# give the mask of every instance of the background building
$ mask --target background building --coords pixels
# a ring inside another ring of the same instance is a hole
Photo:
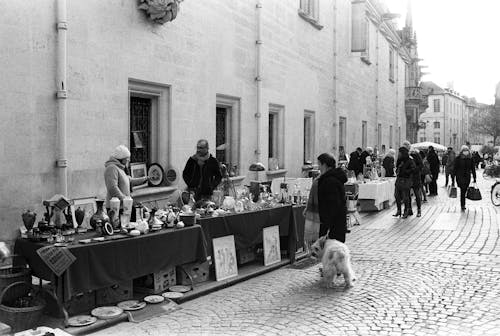
[[[468,141],[468,115],[466,107],[466,99],[453,90],[448,88],[443,89],[432,82],[422,82],[422,87],[425,93],[428,97],[428,107],[424,113],[420,116],[420,122],[425,123],[425,127],[418,131],[419,142],[424,141],[431,141],[446,146],[452,146],[456,151],[460,146]]]
[[[397,147],[406,136],[405,100],[405,70],[410,58],[384,4],[375,0],[358,1],[338,0],[323,2],[316,0],[289,0],[245,1],[221,0],[181,2],[176,19],[164,24],[153,23],[139,8],[136,1],[87,1],[42,0],[7,2],[0,16],[0,35],[4,48],[0,49],[2,86],[0,104],[0,153],[3,159],[0,163],[0,239],[14,239],[17,235],[23,209],[35,209],[40,221],[43,211],[41,202],[59,192],[70,198],[103,197],[105,193],[103,176],[104,164],[115,146],[126,143],[131,149],[133,163],[159,163],[180,173],[188,157],[194,153],[196,140],[207,138],[213,154],[239,171],[235,180],[268,179],[278,176],[300,176],[303,160],[314,160],[319,153],[338,150],[341,145],[349,152],[358,146]],[[170,184],[133,191],[135,200],[164,199],[175,189],[184,187],[181,178]],[[248,165],[259,160],[269,169],[255,177],[247,173]],[[270,168],[269,157],[278,165]],[[35,19],[26,20],[26,12]]]
[[[492,144],[491,135],[483,134],[475,130],[472,126],[474,120],[481,120],[484,113],[486,113],[491,106],[489,105],[477,102],[474,98],[466,98],[466,109],[469,121],[468,125],[469,133],[468,132],[469,137],[468,138],[471,145],[483,145]]]

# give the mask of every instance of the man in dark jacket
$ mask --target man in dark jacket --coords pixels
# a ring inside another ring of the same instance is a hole
[[[348,170],[353,170],[356,176],[356,178],[358,174],[363,172],[363,166],[361,163],[360,155],[362,151],[362,149],[358,147],[355,151],[350,154],[350,157],[348,166]]]
[[[195,154],[189,158],[183,171],[183,178],[187,186],[189,191],[193,191],[195,194],[195,200],[199,200],[205,198],[210,198],[214,190],[221,181],[222,177],[218,160],[209,153],[209,146],[207,140],[199,140],[197,144],[197,150]]]
[[[436,196],[438,195],[437,188],[437,184],[436,182],[439,175],[440,168],[440,164],[439,159],[433,147],[434,146],[429,146],[429,151],[427,156],[427,160],[429,163],[432,176],[432,180],[430,184],[429,185],[429,195],[432,196]],[[448,160],[450,159],[449,157]]]
[[[346,200],[344,184],[347,180],[347,177],[343,170],[335,167],[336,162],[333,156],[327,153],[323,153],[318,158],[319,167],[321,174],[318,178],[318,208],[321,225],[319,235],[324,236],[328,230],[328,238],[344,242],[347,229],[346,215],[347,216]]]

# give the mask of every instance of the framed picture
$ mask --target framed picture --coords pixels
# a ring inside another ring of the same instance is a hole
[[[279,234],[279,226],[270,226],[272,227],[267,227],[263,229],[263,237],[264,259],[264,265],[267,266],[281,261],[280,239]]]
[[[136,178],[147,177],[147,167],[145,163],[131,163],[130,166],[131,178]],[[148,185],[148,182],[145,182],[145,183],[141,185],[135,186],[135,188],[146,186]]]
[[[227,279],[238,275],[237,263],[235,247],[234,236],[230,235],[231,236],[227,236],[213,239],[213,253],[215,264],[216,280],[219,281]]]
[[[88,197],[90,198],[74,199],[73,201],[73,205],[71,205],[71,213],[73,222],[75,228],[78,227],[90,229],[91,228],[90,223],[90,219],[97,210],[96,199],[95,197]],[[78,213],[78,217],[75,211],[79,209],[83,210],[83,217]],[[79,226],[79,220],[81,220],[81,224]]]

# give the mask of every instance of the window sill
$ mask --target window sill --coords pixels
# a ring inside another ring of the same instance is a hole
[[[389,78],[389,80],[391,83],[395,83],[395,80],[393,78]]]
[[[318,20],[314,18],[308,14],[303,11],[299,9],[298,11],[298,15],[303,19],[309,23],[315,28],[319,30],[321,30],[324,26],[318,23]]]
[[[368,65],[371,65],[372,63],[368,57],[369,56],[365,56],[363,55],[361,56],[360,57],[361,61]]]
[[[287,173],[287,170],[285,169],[279,169],[277,170],[272,170],[266,171],[266,175],[268,176],[283,175]]]
[[[131,197],[134,198],[138,197],[156,195],[160,194],[171,193],[177,190],[177,186],[165,186],[163,187],[145,187],[138,189],[134,190],[131,194]]]

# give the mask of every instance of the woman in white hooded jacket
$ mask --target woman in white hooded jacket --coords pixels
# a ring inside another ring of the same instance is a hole
[[[117,197],[122,201],[126,196],[130,196],[131,191],[131,187],[143,184],[148,181],[148,177],[134,178],[126,174],[125,167],[130,163],[130,151],[125,145],[119,145],[114,150],[111,156],[105,164],[104,178],[107,191],[105,207],[109,208],[109,202],[112,197]]]

